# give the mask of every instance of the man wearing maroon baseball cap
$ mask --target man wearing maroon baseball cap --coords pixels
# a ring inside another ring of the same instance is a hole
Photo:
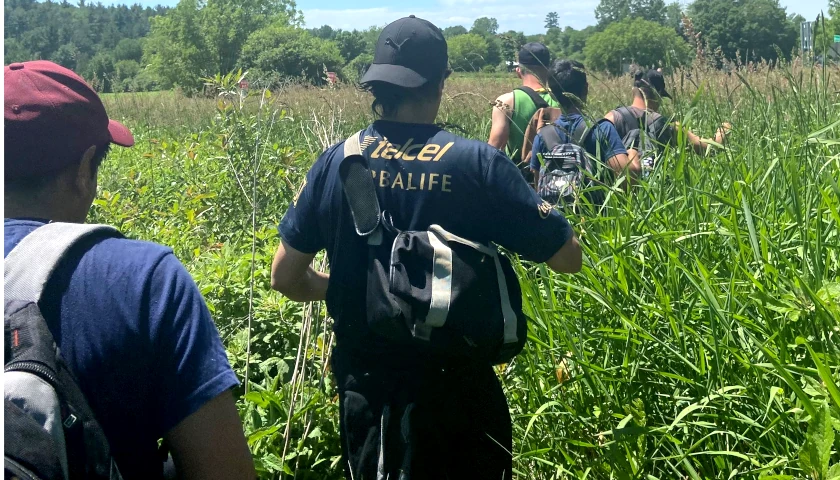
[[[99,96],[75,73],[46,60],[12,64],[4,68],[5,101],[4,286],[7,326],[27,300],[36,303],[41,315],[15,324],[29,330],[45,324],[106,438],[109,452],[124,479],[163,479],[164,469],[158,446],[161,438],[169,448],[179,479],[252,479],[256,476],[231,389],[238,385],[211,317],[197,286],[169,247],[125,238],[113,229],[95,230],[74,243],[96,194],[98,168],[112,144],[129,147],[135,143],[130,130],[108,117]],[[102,442],[95,442],[90,423],[83,419],[84,432],[67,436],[67,449],[56,449],[55,456],[69,472],[92,471],[84,456],[65,452],[102,452]],[[7,328],[7,354],[26,342],[27,330],[12,342]],[[24,398],[38,396],[29,383],[14,392]],[[24,435],[7,422],[6,431],[32,441],[39,434]],[[64,252],[54,270],[42,273],[57,255],[50,252]],[[59,391],[66,391],[66,377],[58,377]],[[63,424],[76,423],[69,416]],[[19,411],[28,405],[18,402]]]
[[[9,65],[4,68],[5,103],[4,108],[5,140],[5,181],[31,180],[54,176],[69,167],[97,157],[101,160],[111,143],[126,147],[132,147],[135,142],[130,131],[120,123],[109,119],[100,98],[78,75],[67,69],[48,61],[34,61]]]

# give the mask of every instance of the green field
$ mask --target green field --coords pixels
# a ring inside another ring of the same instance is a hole
[[[709,136],[722,121],[735,125],[727,147],[705,158],[678,147],[668,152],[652,179],[627,195],[616,187],[601,215],[589,212],[570,218],[584,246],[584,269],[577,275],[555,275],[542,266],[518,262],[527,312],[532,319],[529,346],[514,362],[498,368],[514,419],[516,479],[623,479],[840,478],[840,335],[840,70],[811,70],[795,63],[783,68],[728,75],[708,70],[679,71],[668,80],[677,100],[666,107],[695,132]],[[134,149],[115,149],[103,168],[92,220],[114,224],[130,236],[169,244],[194,276],[212,312],[243,387],[237,391],[241,414],[258,469],[264,478],[341,479],[337,397],[326,360],[333,340],[324,305],[294,303],[269,290],[269,264],[279,241],[275,229],[308,168],[321,150],[370,122],[369,96],[350,86],[328,89],[294,86],[282,91],[252,93],[242,101],[234,94],[210,98],[187,98],[175,93],[106,95],[108,112],[132,128],[138,141]],[[515,78],[459,76],[450,81],[439,119],[472,138],[487,139],[491,101],[515,84]],[[590,114],[595,118],[629,99],[629,79],[591,76]]]

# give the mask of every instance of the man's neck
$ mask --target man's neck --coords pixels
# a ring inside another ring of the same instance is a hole
[[[639,96],[635,96],[633,101],[632,106],[644,110],[649,110],[654,112],[658,111],[658,104],[651,100],[647,100],[647,103],[644,98]]]
[[[4,218],[34,218],[48,220],[57,222],[80,223],[84,223],[86,215],[79,218],[79,216],[61,209],[51,208],[35,204],[27,205],[23,205],[6,197],[4,208]]]
[[[522,76],[522,85],[531,89],[536,90],[545,88],[538,78],[534,75],[529,75]]]
[[[437,107],[433,111],[427,107],[425,108],[418,105],[405,105],[396,111],[393,115],[387,116],[383,116],[381,119],[385,121],[402,123],[423,124],[434,124],[437,116]]]

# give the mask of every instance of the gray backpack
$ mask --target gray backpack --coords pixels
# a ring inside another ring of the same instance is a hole
[[[664,137],[668,123],[667,118],[656,112],[644,111],[637,116],[637,109],[631,109],[627,107],[620,107],[612,111],[616,120],[615,126],[618,132],[622,137],[622,142],[626,149],[637,151],[641,160],[642,172],[642,177],[647,178],[651,175],[663,150],[663,144],[668,143],[669,139]]]
[[[544,200],[554,204],[573,205],[579,194],[591,184],[591,180],[595,174],[592,160],[588,156],[583,146],[584,141],[591,131],[587,126],[585,121],[580,121],[572,133],[563,132],[562,138],[556,124],[545,125],[539,129],[538,133],[546,147],[546,153],[542,154],[543,162],[541,168],[537,191]]]
[[[75,246],[100,238],[121,236],[117,230],[109,226],[60,223],[51,223],[38,228],[27,236],[9,253],[4,262],[4,318],[5,322],[4,417],[5,446],[4,451],[5,478],[74,480],[79,479],[118,480],[122,478],[111,456],[108,442],[77,382],[61,355],[41,311],[40,305],[53,274],[64,261],[80,254]]]

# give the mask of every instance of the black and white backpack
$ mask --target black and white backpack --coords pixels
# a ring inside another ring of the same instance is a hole
[[[110,226],[61,223],[51,223],[38,228],[27,236],[9,253],[4,262],[4,317],[5,323],[4,416],[5,445],[4,450],[5,477],[32,480],[60,479],[67,480],[87,479],[118,480],[122,478],[111,456],[108,442],[79,386],[60,353],[39,306],[53,274],[61,263],[74,255],[75,246],[97,238],[122,236]]]
[[[476,242],[458,236],[435,224],[422,231],[404,231],[396,228],[388,212],[381,209],[367,159],[362,155],[358,132],[346,140],[339,173],[356,232],[368,245],[366,284],[366,313],[368,328],[397,345],[413,346],[446,363],[477,362],[488,364],[508,363],[523,349],[527,336],[527,318],[522,310],[522,296],[519,282],[508,258],[500,253],[495,245]]]
[[[642,178],[648,178],[653,171],[663,150],[663,144],[669,140],[663,137],[668,123],[667,118],[656,112],[644,111],[639,115],[628,107],[623,106],[612,111],[616,119],[616,127],[619,132],[623,132],[622,142],[627,150],[635,150],[639,154],[642,170]]]
[[[546,153],[542,154],[542,163],[537,190],[538,194],[545,200],[554,204],[571,205],[575,203],[582,191],[589,187],[595,174],[594,165],[584,148],[583,143],[591,131],[582,119],[576,126],[572,133],[565,132],[562,139],[556,124],[546,124],[537,131],[546,147]]]

